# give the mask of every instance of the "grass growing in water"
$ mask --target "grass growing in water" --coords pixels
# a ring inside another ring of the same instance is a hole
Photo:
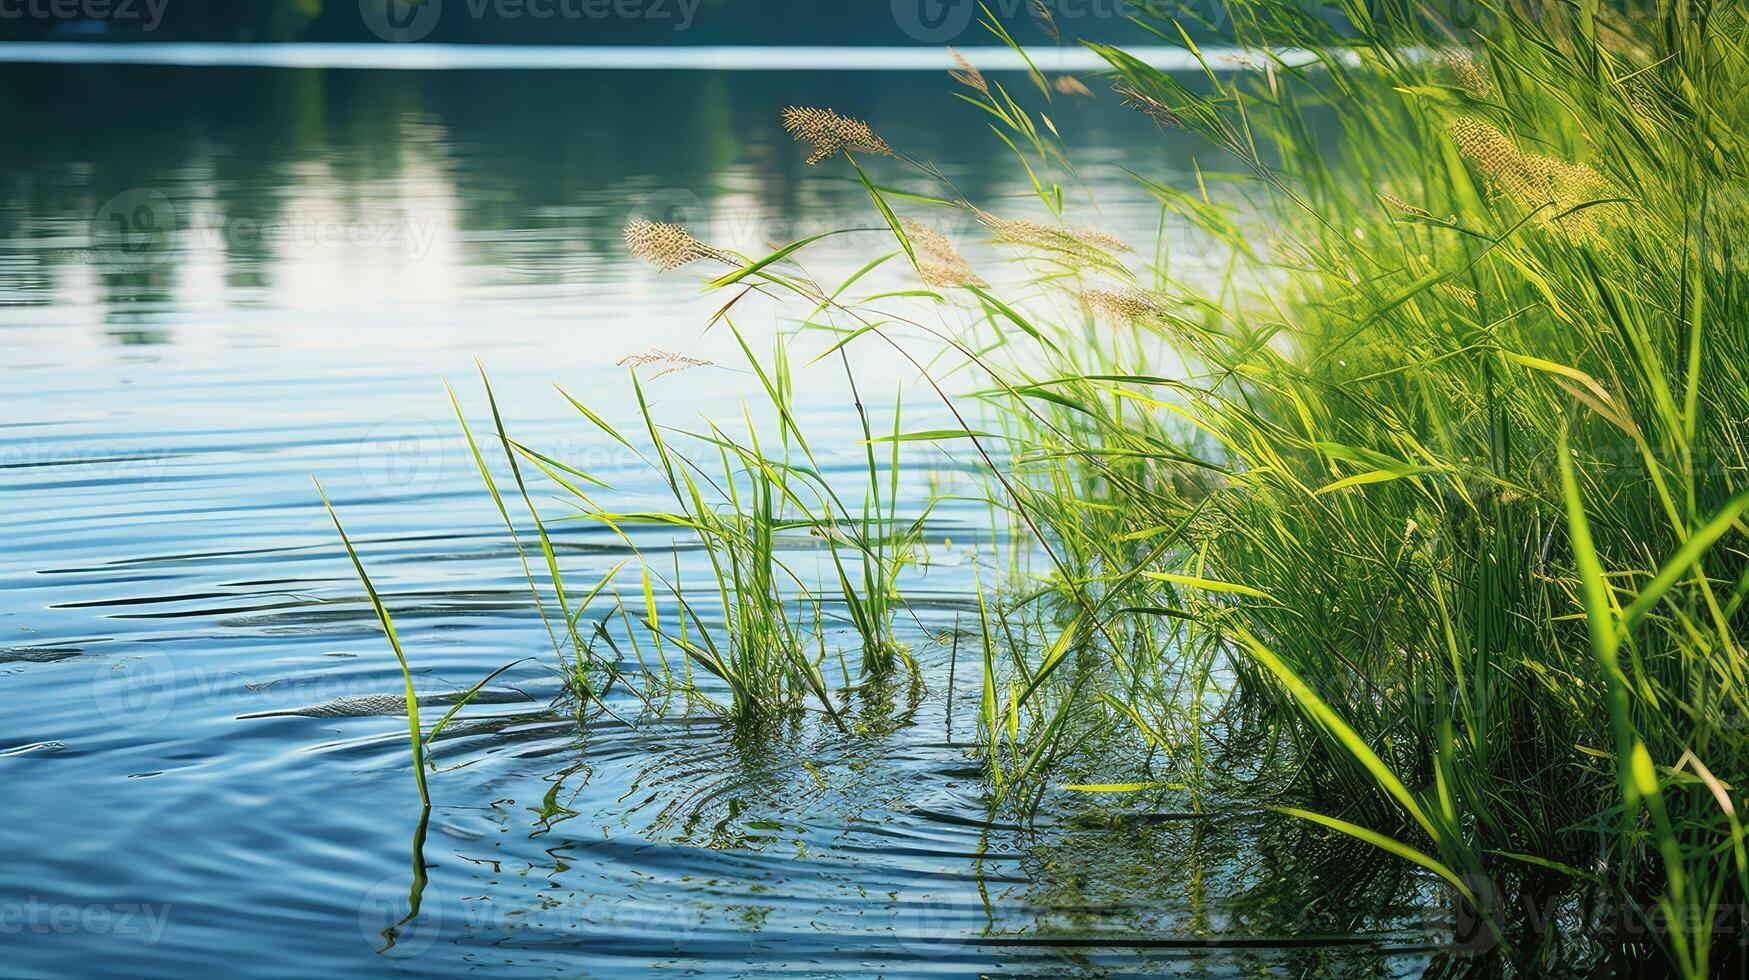
[[[1113,631],[1169,630],[1171,657],[1138,662],[1135,647],[1109,648],[1105,684],[1079,690],[1162,746],[1183,779],[1211,779],[1193,739],[1237,718],[1292,759],[1289,810],[1433,870],[1480,912],[1488,943],[1529,972],[1554,967],[1575,953],[1660,962],[1695,978],[1739,966],[1749,875],[1742,820],[1749,682],[1738,630],[1749,591],[1743,426],[1749,415],[1749,312],[1736,245],[1749,225],[1742,203],[1749,56],[1742,8],[1672,8],[1666,15],[1621,17],[1584,5],[1530,22],[1508,5],[1480,4],[1489,33],[1448,34],[1421,20],[1349,7],[1340,30],[1266,1],[1231,5],[1241,41],[1322,51],[1315,72],[1287,64],[1197,90],[1107,48],[1118,90],[1178,139],[1193,132],[1250,172],[1248,185],[1282,221],[1278,242],[1256,242],[1208,195],[1150,183],[1162,206],[1217,236],[1236,256],[1217,293],[1178,281],[1166,260],[1133,277],[1096,269],[1060,278],[1061,292],[1125,343],[1073,344],[1074,328],[1056,330],[1052,375],[1011,375],[1001,388],[1019,425],[1046,447],[1018,504],[1035,512],[1111,600]],[[1610,934],[1566,937],[1537,914],[1578,893],[1627,911]],[[1168,343],[1188,365],[1170,376],[1146,368],[1147,338]],[[1230,672],[1235,681],[1214,704],[1184,688]],[[1038,132],[1008,104],[992,105],[1012,133]],[[1342,128],[1341,152],[1317,139],[1320,113]]]
[[[901,218],[853,154],[894,152],[867,127],[815,143],[814,163],[844,154],[898,248],[944,307],[965,309],[1029,355],[997,365],[990,350],[937,334],[991,381],[977,399],[1007,413],[994,436],[965,424],[950,433],[865,433],[869,478],[862,507],[847,507],[827,485],[787,404],[787,366],[754,367],[778,417],[775,435],[667,431],[647,415],[645,457],[675,498],[672,512],[628,514],[595,505],[587,476],[501,437],[508,456],[534,464],[580,502],[580,521],[662,524],[694,534],[715,568],[724,627],[717,631],[686,601],[677,624],[657,621],[653,590],[674,587],[643,561],[644,604],[615,602],[618,616],[723,681],[740,718],[814,702],[831,712],[816,592],[777,560],[777,536],[804,527],[827,540],[869,673],[904,660],[891,638],[896,576],[919,523],[903,528],[872,447],[919,437],[965,439],[990,466],[992,509],[1034,533],[1049,562],[1031,588],[981,598],[982,718],[995,798],[1037,804],[1050,774],[1102,729],[1153,749],[1150,768],[1085,788],[1106,792],[1183,783],[1193,794],[1268,796],[1289,813],[1374,845],[1443,879],[1479,917],[1473,942],[1529,973],[1576,961],[1596,968],[1661,963],[1695,978],[1739,965],[1749,881],[1742,787],[1749,774],[1749,685],[1738,628],[1749,589],[1745,422],[1749,417],[1749,308],[1742,282],[1749,36],[1741,7],[1675,6],[1653,18],[1578,4],[1529,21],[1512,4],[1479,3],[1488,32],[1454,32],[1388,5],[1346,6],[1317,21],[1287,3],[1238,1],[1227,7],[1240,42],[1257,46],[1264,71],[1192,87],[1105,47],[1117,92],[1176,139],[1198,136],[1243,178],[1182,188],[1142,178],[1163,209],[1231,249],[1230,269],[1213,290],[1188,283],[1167,250],[1134,257],[1120,241],[1062,220],[1072,174],[1048,116],[974,71],[961,77],[1025,165],[1052,222],[998,218],[967,203],[928,165],[908,160],[946,196],[1038,271],[1034,303],[1004,302],[958,255]],[[755,261],[705,245],[674,227],[642,227],[627,238],[665,268],[706,259],[730,267],[711,286],[799,296],[842,334],[829,353],[884,340],[899,317],[852,304],[800,275],[790,261],[812,238]],[[1575,895],[1625,910],[1627,918],[1563,937],[1552,915]],[[1280,223],[1267,243],[1207,187],[1247,194]],[[590,670],[556,559],[536,522],[580,677]],[[1267,55],[1270,47],[1318,51],[1310,66]],[[1034,447],[996,466],[1003,439]],[[630,450],[633,443],[579,403],[584,415]],[[1239,766],[1240,746],[1273,762]],[[1060,91],[1032,72],[1039,99]],[[1341,150],[1318,137],[1333,119]]]

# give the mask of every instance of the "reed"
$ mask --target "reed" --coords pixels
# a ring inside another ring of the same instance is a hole
[[[1322,52],[1311,70],[1281,61],[1195,89],[1107,47],[1114,89],[1178,140],[1199,137],[1246,172],[1236,186],[1279,223],[1267,237],[1209,194],[1142,180],[1162,205],[1226,246],[1233,264],[1215,292],[1179,279],[1163,249],[1152,263],[1062,219],[1072,171],[1048,121],[986,76],[956,75],[1018,155],[1054,222],[1000,218],[956,198],[997,238],[1046,262],[1033,288],[1069,302],[1021,306],[967,282],[968,302],[1029,340],[1046,371],[959,349],[991,382],[976,398],[1004,409],[1003,435],[1034,448],[991,474],[991,502],[1016,514],[1050,559],[1032,588],[981,602],[985,667],[981,723],[996,798],[1037,804],[1039,783],[1103,721],[1159,752],[1127,785],[1185,784],[1196,793],[1266,792],[1293,815],[1376,846],[1446,882],[1491,951],[1519,969],[1664,967],[1695,978],[1740,965],[1749,873],[1742,822],[1749,684],[1738,633],[1749,588],[1749,461],[1740,427],[1749,414],[1749,321],[1736,245],[1749,225],[1740,205],[1749,56],[1742,9],[1672,7],[1653,17],[1584,5],[1529,19],[1513,3],[1481,3],[1490,32],[1461,34],[1406,8],[1350,6],[1322,21],[1270,0],[1229,5],[1242,43]],[[1533,910],[1586,899],[1633,910],[1638,924],[1574,936]],[[908,255],[927,239],[888,219]]]
[[[752,260],[658,227],[627,229],[630,249],[665,269],[713,258],[731,267],[707,286],[792,297],[838,338],[818,360],[882,342],[911,360],[956,420],[948,430],[876,432],[860,402],[867,474],[860,508],[827,483],[793,411],[785,350],[747,359],[778,420],[772,428],[681,433],[658,424],[634,381],[645,428],[638,451],[672,495],[672,511],[630,514],[603,508],[560,463],[502,440],[578,500],[578,521],[662,524],[694,537],[712,562],[722,613],[712,624],[681,595],[679,623],[658,622],[650,562],[642,612],[617,604],[623,621],[720,679],[741,719],[815,704],[836,718],[818,622],[823,590],[788,569],[778,537],[800,527],[824,541],[871,675],[907,661],[891,627],[926,512],[906,523],[897,511],[899,442],[957,440],[985,465],[991,523],[1032,539],[1005,567],[979,567],[980,724],[994,806],[1046,806],[1054,775],[1113,738],[1137,747],[1135,769],[1064,791],[1126,793],[1169,788],[1196,808],[1259,798],[1312,825],[1371,845],[1446,886],[1475,927],[1453,952],[1524,971],[1666,969],[1692,978],[1743,969],[1749,854],[1742,818],[1749,767],[1749,676],[1741,634],[1749,591],[1749,302],[1739,244],[1748,231],[1749,17],[1740,6],[1672,4],[1649,16],[1581,2],[1529,18],[1513,0],[1477,0],[1487,32],[1456,29],[1407,4],[1346,4],[1314,19],[1281,0],[1230,0],[1230,30],[1264,62],[1259,73],[1218,75],[1195,87],[1099,44],[1113,91],[1175,141],[1195,139],[1236,172],[1180,188],[1139,175],[1167,218],[1188,223],[1231,255],[1215,286],[1185,278],[1162,243],[1147,255],[1067,218],[1073,167],[1045,110],[1057,87],[1030,71],[1041,109],[961,60],[959,95],[991,116],[1051,220],[998,217],[962,197],[938,170],[898,154],[866,124],[824,109],[786,109],[783,123],[819,163],[844,154],[895,244],[836,289],[812,281],[799,257],[820,235]],[[889,198],[969,215],[1037,274],[1023,289],[992,288],[928,221],[898,215]],[[928,287],[849,302],[847,286],[901,256]],[[1565,929],[1541,911],[1590,901],[1630,910],[1636,924]],[[895,157],[921,184],[900,196],[868,177],[854,153]],[[922,355],[894,334],[901,323],[938,348]],[[634,442],[573,399],[587,419],[629,450]],[[1268,55],[1287,48],[1318,52],[1310,67]],[[934,364],[980,387],[949,393]]]
[[[1459,35],[1392,7],[1345,7],[1346,22],[1307,21],[1283,3],[1231,4],[1241,41],[1327,52],[1312,72],[1285,65],[1197,90],[1107,48],[1117,91],[1176,138],[1201,137],[1252,172],[1244,193],[1282,222],[1268,251],[1210,195],[1147,183],[1162,205],[1215,237],[1235,258],[1220,292],[1199,291],[1160,261],[1116,287],[1057,276],[1052,284],[1098,325],[1033,319],[1050,372],[996,372],[1016,428],[1042,447],[1014,503],[1035,515],[1099,599],[1105,631],[1087,634],[1104,670],[1063,692],[1163,751],[1155,777],[1223,787],[1244,768],[1200,750],[1211,735],[1293,760],[1265,780],[1296,815],[1375,845],[1444,879],[1486,928],[1486,945],[1520,970],[1666,968],[1693,978],[1741,968],[1749,867],[1742,828],[1749,692],[1740,633],[1749,586],[1749,460],[1740,426],[1749,413],[1749,314],[1737,244],[1749,227],[1735,200],[1749,175],[1743,154],[1749,57],[1742,9],[1674,7],[1655,17],[1583,6],[1528,20],[1511,4],[1480,3],[1490,33]],[[1610,934],[1565,934],[1524,910],[1548,907],[1552,896],[1584,896],[1634,911],[1637,924]],[[1167,349],[1184,367],[1157,371],[1145,352]],[[1317,114],[1333,114],[1341,138],[1321,139]],[[1004,104],[1012,135],[1034,131]],[[1453,49],[1462,54],[1431,60],[1402,53]]]

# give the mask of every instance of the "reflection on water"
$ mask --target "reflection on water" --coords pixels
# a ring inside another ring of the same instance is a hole
[[[845,705],[848,734],[803,719],[738,733],[702,711],[631,725],[606,714],[581,720],[562,699],[514,551],[484,494],[439,381],[454,378],[470,414],[482,409],[472,359],[490,371],[506,420],[524,442],[607,479],[626,510],[658,505],[660,486],[562,402],[554,381],[622,423],[631,415],[620,359],[658,347],[715,363],[649,382],[652,403],[675,424],[736,412],[757,389],[725,332],[700,333],[721,300],[623,261],[619,228],[634,214],[683,220],[716,243],[755,251],[820,230],[871,224],[863,191],[830,167],[806,168],[776,120],[784,104],[818,102],[871,118],[890,142],[937,163],[964,196],[994,211],[1027,210],[1025,177],[937,76],[830,73],[387,72],[6,66],[0,79],[34,97],[0,102],[9,150],[0,182],[0,616],[0,767],[15,814],[0,825],[0,910],[10,967],[162,975],[295,963],[301,972],[600,974],[664,965],[717,976],[778,967],[800,974],[1410,972],[1439,931],[1440,895],[1359,851],[1280,832],[1251,812],[1192,815],[1168,792],[1118,808],[1019,825],[988,821],[964,666],[951,690],[952,631],[972,592],[973,535],[985,512],[948,502],[930,515],[931,564],[908,574],[923,685],[861,691]],[[438,698],[524,656],[434,744],[434,811],[420,821],[401,720],[379,712],[400,678],[309,481],[321,477],[393,610],[425,695]],[[1192,163],[1107,99],[1063,99],[1053,118],[1081,153],[1100,210],[1081,215],[1142,244],[1159,219],[1118,168],[1188,185]],[[833,371],[800,372],[795,396],[829,474],[859,468],[858,425]],[[862,385],[908,393],[907,424],[932,427],[927,389],[899,359],[871,348],[856,360]],[[607,530],[566,525],[555,546],[578,580],[593,581],[627,554]],[[807,259],[822,282],[844,277],[891,243],[872,232],[826,240]],[[1165,235],[1180,276],[1221,262],[1193,233],[1170,224]],[[748,303],[738,325],[768,346],[778,311]],[[916,449],[914,501],[953,461]],[[951,226],[993,282],[1006,260]],[[695,552],[675,556],[689,590],[705,582]],[[798,568],[822,561],[815,542],[785,548]],[[639,546],[662,552],[662,533],[642,529]],[[628,697],[610,707],[635,722],[640,706]]]
[[[947,82],[934,75],[683,72],[344,72],[4,66],[0,78],[43,95],[0,107],[10,146],[0,185],[7,323],[41,324],[46,316],[19,317],[17,307],[47,306],[57,322],[101,317],[118,341],[162,341],[165,328],[137,329],[173,303],[185,315],[243,306],[370,313],[459,302],[604,299],[588,287],[615,274],[620,228],[633,213],[702,220],[728,244],[751,247],[831,228],[870,224],[862,192],[836,175],[807,169],[779,125],[777,109],[799,100],[830,103],[874,117],[889,140],[942,161],[963,195],[990,206],[1027,190],[1001,143],[982,136],[975,109],[952,101]],[[1070,102],[1061,109],[1065,129],[1091,145],[1120,146],[1151,130],[1144,121]],[[94,103],[107,107],[101,128],[75,122]],[[870,239],[827,247],[868,250]],[[1101,179],[1114,180],[1109,152]]]

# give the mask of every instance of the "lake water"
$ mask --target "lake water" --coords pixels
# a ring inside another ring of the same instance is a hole
[[[631,726],[554,709],[553,655],[502,522],[483,490],[441,382],[449,378],[475,426],[490,426],[474,359],[488,371],[513,436],[610,481],[618,509],[663,506],[659,485],[565,403],[557,383],[618,424],[635,420],[622,358],[658,349],[716,362],[647,381],[656,412],[677,427],[737,419],[759,390],[725,329],[702,330],[723,299],[686,270],[661,276],[623,256],[619,231],[630,216],[666,216],[749,253],[825,229],[879,223],[842,164],[808,168],[777,122],[782,106],[817,103],[870,119],[891,143],[937,164],[969,199],[994,212],[1038,216],[1024,173],[937,73],[652,71],[335,71],[277,68],[16,65],[0,67],[7,149],[0,170],[0,773],[8,806],[0,833],[0,920],[6,972],[189,976],[198,972],[609,975],[661,967],[680,975],[1027,975],[1413,973],[1441,932],[1438,897],[1391,867],[1276,833],[1254,807],[1194,815],[1164,796],[1081,817],[1068,799],[1027,826],[988,820],[966,673],[949,696],[952,627],[975,612],[972,578],[985,510],[944,503],[928,525],[932,563],[905,580],[916,614],[905,632],[927,684],[861,696],[850,736],[804,721],[743,733],[699,710]],[[401,689],[398,671],[311,480],[324,484],[388,602],[426,694],[453,692],[522,657],[437,743],[430,822],[421,824],[401,716],[239,718]],[[1147,248],[1159,217],[1119,168],[1190,186],[1191,149],[1102,98],[1058,97],[1055,115],[1100,206],[1078,214]],[[798,404],[828,469],[854,481],[861,448],[839,366],[828,361],[797,374]],[[907,428],[938,428],[945,418],[912,368],[874,343],[856,347],[858,381],[872,406],[906,396]],[[607,530],[568,523],[558,535],[568,575],[588,584],[628,556]],[[830,283],[892,246],[881,232],[831,238],[808,253],[809,272]],[[734,321],[761,353],[778,341],[779,309],[751,298]],[[1219,263],[1183,228],[1167,228],[1184,274]],[[923,447],[909,453],[917,479],[953,473],[954,459]],[[993,282],[1007,270],[963,225],[952,230]],[[803,332],[784,340],[798,366],[830,341]],[[897,164],[873,161],[876,179],[928,191]],[[676,557],[689,590],[704,582],[696,553]],[[804,540],[787,552],[799,567],[822,561]],[[639,545],[660,554],[667,534],[642,530]]]

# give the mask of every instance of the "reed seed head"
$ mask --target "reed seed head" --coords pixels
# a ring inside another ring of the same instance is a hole
[[[714,362],[652,347],[650,351],[640,354],[630,355],[619,360],[616,365],[637,368],[658,364],[665,365],[664,369],[653,375],[651,380],[695,367],[706,366],[714,366]]]
[[[1540,223],[1559,222],[1564,228],[1583,233],[1595,231],[1602,216],[1620,209],[1616,206],[1600,206],[1569,214],[1570,210],[1593,199],[1614,194],[1612,182],[1593,168],[1542,154],[1525,154],[1501,131],[1474,117],[1457,117],[1449,123],[1450,132],[1461,154],[1477,169],[1495,190],[1527,207],[1550,205],[1539,218]]]
[[[901,219],[901,226],[916,253],[919,272],[926,283],[936,287],[979,286],[986,285],[944,235],[912,219]]]
[[[974,208],[977,219],[1004,241],[1014,244],[1056,252],[1067,257],[1084,260],[1109,260],[1112,253],[1131,251],[1126,243],[1102,231],[1082,226],[1062,227],[1025,219],[1005,219]]]
[[[712,259],[735,265],[734,260],[722,251],[697,240],[683,226],[672,223],[635,220],[624,228],[624,240],[630,254],[654,265],[662,271],[668,271],[699,260]]]
[[[841,151],[855,151],[887,156],[895,155],[890,146],[863,121],[840,115],[832,110],[813,107],[788,107],[783,112],[784,127],[796,140],[811,143],[813,151],[806,161],[810,165],[819,163]]]
[[[1060,75],[1053,82],[1053,87],[1058,93],[1087,96],[1091,97],[1092,93],[1084,83],[1074,76],[1070,75]]]
[[[1442,53],[1441,59],[1453,72],[1464,91],[1473,98],[1480,100],[1490,98],[1494,93],[1492,81],[1470,53],[1461,49],[1451,49]]]
[[[1061,42],[1061,32],[1051,10],[1044,0],[1032,0],[1032,6],[1035,16],[1040,22],[1041,26],[1054,42]]]
[[[1124,325],[1157,321],[1168,316],[1168,308],[1164,298],[1150,291],[1127,285],[1086,289],[1080,297],[1098,320],[1114,325]]]
[[[950,76],[956,81],[985,95],[989,96],[989,89],[987,81],[978,69],[958,51],[950,48],[950,52],[955,60],[962,70],[950,72]]]
[[[1147,114],[1163,125],[1179,126],[1182,121],[1178,113],[1169,106],[1155,97],[1144,94],[1126,84],[1114,85],[1114,91],[1122,97],[1122,106]]]

